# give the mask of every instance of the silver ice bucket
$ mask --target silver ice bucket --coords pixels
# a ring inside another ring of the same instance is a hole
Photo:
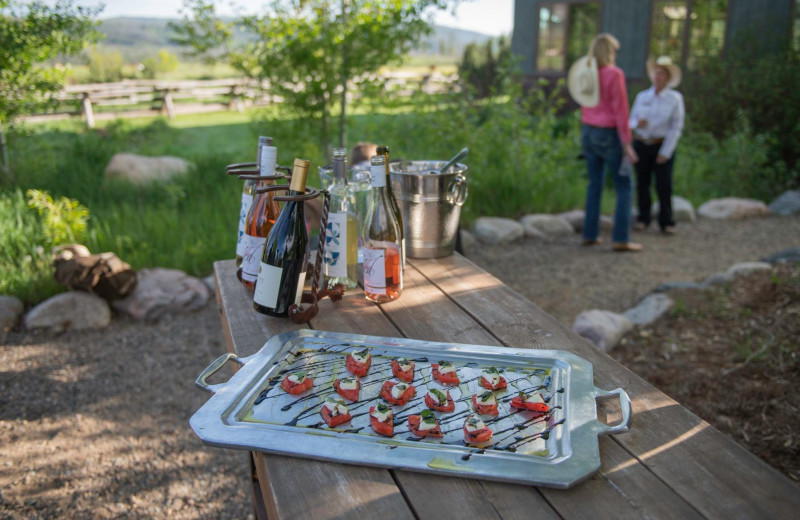
[[[437,258],[451,255],[454,249],[458,227],[461,207],[467,198],[468,188],[466,173],[468,168],[459,162],[443,173],[429,173],[444,165],[446,161],[417,160],[419,161],[399,161],[390,163],[390,176],[394,195],[400,208],[403,217],[407,256],[414,258]]]

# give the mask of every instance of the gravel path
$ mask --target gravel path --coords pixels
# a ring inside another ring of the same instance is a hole
[[[201,370],[225,350],[216,307],[212,302],[199,312],[164,319],[149,326],[118,316],[107,330],[53,334],[11,332],[0,338],[0,518],[252,518],[246,455],[240,452],[204,447],[189,429],[188,419],[207,398],[192,383]],[[596,308],[624,311],[662,281],[701,279],[738,262],[755,260],[788,247],[800,246],[800,217],[770,217],[740,221],[703,221],[678,227],[678,235],[668,237],[652,232],[634,235],[648,249],[638,254],[613,254],[608,243],[590,248],[580,246],[577,234],[547,244],[528,240],[498,248],[483,248],[469,257],[568,325],[581,310]]]
[[[480,247],[468,255],[471,260],[535,303],[565,324],[570,325],[581,311],[598,308],[621,312],[633,306],[660,283],[671,281],[699,281],[716,272],[726,270],[734,263],[756,261],[787,248],[800,246],[800,216],[771,216],[734,221],[701,219],[693,223],[680,225],[675,235],[665,235],[656,230],[633,233],[632,240],[644,244],[645,250],[639,253],[618,253],[611,251],[611,233],[603,234],[604,243],[597,246],[580,246],[580,235],[569,236],[550,242],[523,240],[500,247]]]

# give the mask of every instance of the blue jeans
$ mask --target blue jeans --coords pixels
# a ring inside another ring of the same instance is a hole
[[[620,174],[620,167],[622,162],[623,150],[616,129],[608,128],[599,128],[583,125],[581,129],[581,146],[587,162],[589,182],[587,190],[583,236],[584,240],[597,240],[599,233],[600,204],[604,185],[606,168],[612,174],[616,192],[616,206],[612,238],[613,242],[625,243],[629,241],[631,217],[632,180],[629,169],[624,176]]]

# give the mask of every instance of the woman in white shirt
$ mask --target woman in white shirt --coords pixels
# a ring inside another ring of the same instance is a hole
[[[661,56],[656,61],[648,60],[647,69],[652,82],[652,87],[638,94],[631,110],[630,123],[634,136],[634,148],[639,158],[635,166],[637,177],[637,193],[639,214],[634,229],[643,230],[649,226],[651,219],[651,176],[655,176],[657,194],[660,208],[658,222],[663,233],[671,234],[675,232],[675,224],[672,214],[672,179],[675,150],[683,129],[685,113],[682,95],[673,89],[681,82],[681,72],[668,56]]]

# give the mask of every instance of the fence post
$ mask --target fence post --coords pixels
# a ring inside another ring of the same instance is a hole
[[[241,113],[244,112],[244,105],[242,99],[242,93],[239,92],[237,85],[233,85],[230,90],[229,95],[230,100],[228,106],[228,110],[235,110]]]
[[[175,119],[175,112],[172,97],[169,89],[165,89],[163,99],[163,105],[169,119]]]
[[[82,113],[85,118],[86,122],[88,128],[94,128],[95,124],[90,96],[88,92],[84,92],[82,99]]]

